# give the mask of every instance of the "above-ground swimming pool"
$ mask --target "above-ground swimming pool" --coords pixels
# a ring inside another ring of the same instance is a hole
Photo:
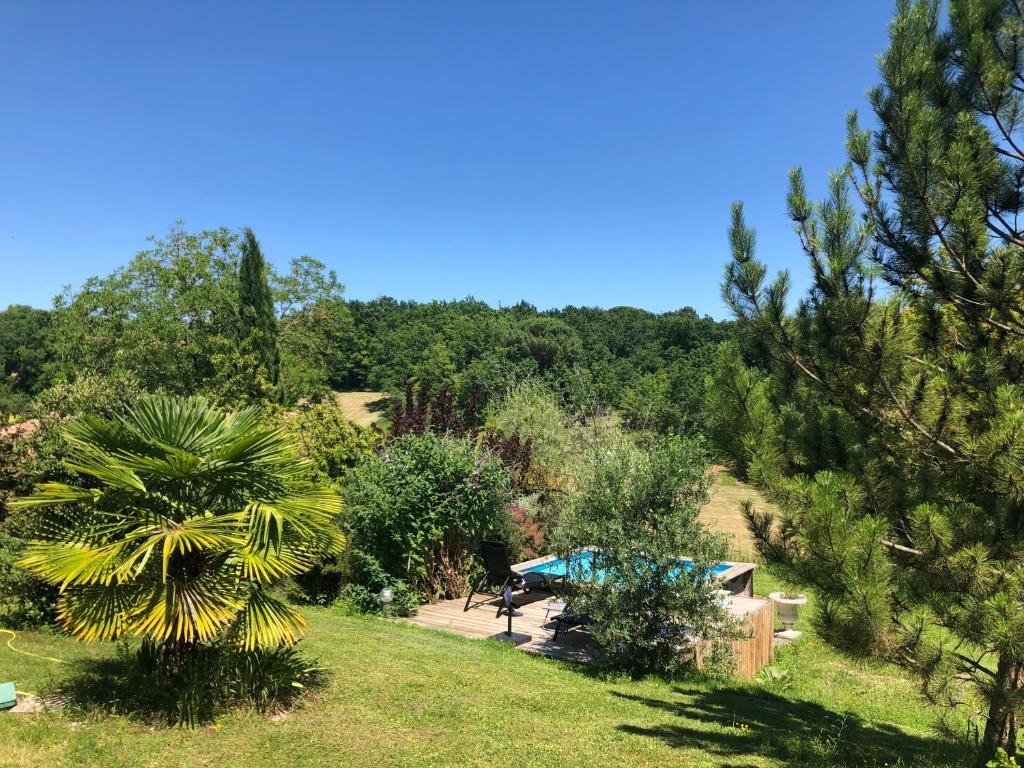
[[[725,588],[736,594],[752,595],[752,588],[754,563],[723,562],[713,568],[713,576],[721,580]],[[554,555],[550,555],[514,565],[514,571],[540,573],[556,576],[569,576],[569,569],[565,560]],[[605,574],[599,569],[595,571],[594,564],[596,552],[592,550],[583,550],[571,556],[572,575],[588,580],[595,576],[601,581]],[[688,573],[693,567],[692,559],[679,557],[680,567]]]

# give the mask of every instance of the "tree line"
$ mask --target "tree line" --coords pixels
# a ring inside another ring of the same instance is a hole
[[[222,229],[191,232],[178,225],[109,276],[89,278],[80,288],[63,292],[48,311],[15,305],[0,313],[0,412],[11,418],[28,412],[31,400],[49,386],[85,375],[123,376],[143,391],[205,396],[221,406],[239,406],[262,402],[286,405],[328,397],[331,391],[372,390],[398,398],[409,384],[434,394],[447,390],[462,406],[472,397],[481,407],[519,381],[538,378],[553,388],[570,410],[595,414],[619,412],[629,427],[657,431],[704,432],[704,383],[711,370],[716,345],[727,339],[743,341],[738,324],[700,316],[690,307],[660,314],[623,306],[610,309],[575,307],[543,311],[525,302],[499,309],[472,299],[420,303],[383,297],[369,301],[346,300],[337,275],[322,263],[306,256],[292,260],[286,272],[267,264],[253,232]]]

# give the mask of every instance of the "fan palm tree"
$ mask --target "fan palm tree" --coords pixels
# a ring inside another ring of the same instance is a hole
[[[143,400],[125,416],[114,421],[87,416],[68,423],[65,433],[70,449],[65,465],[91,481],[88,488],[52,482],[39,485],[35,494],[16,501],[15,507],[40,509],[37,535],[19,564],[60,589],[58,616],[65,629],[85,640],[112,640],[129,633],[166,644],[176,657],[203,642],[222,641],[245,650],[294,644],[305,630],[304,616],[272,594],[268,587],[282,578],[307,571],[321,555],[338,554],[346,543],[335,522],[342,503],[334,492],[301,481],[306,465],[281,431],[263,426],[255,409],[223,414],[197,398],[156,397]]]

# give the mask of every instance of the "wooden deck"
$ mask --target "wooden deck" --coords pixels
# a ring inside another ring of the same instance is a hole
[[[558,611],[545,611],[547,605],[555,600],[549,593],[539,592],[516,593],[515,598],[524,616],[512,618],[512,638],[505,635],[508,625],[508,616],[496,616],[500,600],[482,595],[475,595],[469,611],[464,611],[465,599],[447,600],[435,604],[422,606],[418,614],[405,620],[421,626],[450,631],[467,637],[479,639],[489,638],[508,641],[527,652],[562,659],[587,663],[591,661],[589,633],[577,629],[561,632],[557,643],[553,638],[556,622],[551,621]]]
[[[505,640],[530,653],[561,659],[585,663],[593,661],[589,632],[581,629],[563,630],[555,642],[554,636],[556,611],[546,611],[546,606],[555,600],[550,594],[539,592],[517,593],[515,598],[524,616],[512,618],[513,637],[506,636],[508,621],[507,615],[497,616],[499,600],[476,595],[469,611],[464,610],[465,600],[448,600],[421,607],[418,615],[404,620],[420,626],[452,632],[471,638]],[[736,595],[729,599],[728,607],[731,614],[743,621],[751,633],[751,638],[734,641],[732,645],[738,676],[748,680],[772,659],[773,604],[767,600]]]

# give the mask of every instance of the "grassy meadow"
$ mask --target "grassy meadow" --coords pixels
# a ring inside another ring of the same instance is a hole
[[[342,411],[346,419],[361,426],[367,427],[379,422],[386,417],[383,406],[386,396],[384,392],[373,392],[352,391],[348,392],[335,392],[334,396],[337,404]]]

